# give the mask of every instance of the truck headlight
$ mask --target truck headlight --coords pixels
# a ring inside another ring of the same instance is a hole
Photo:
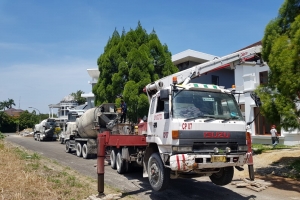
[[[192,147],[177,146],[173,146],[172,149],[173,151],[178,152],[191,152],[192,151]]]
[[[238,146],[238,151],[247,151],[248,150],[248,146],[242,145],[244,146]]]

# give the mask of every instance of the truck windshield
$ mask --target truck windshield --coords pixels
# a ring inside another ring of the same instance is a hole
[[[192,118],[211,118],[228,120],[229,119],[239,120],[243,120],[243,117],[236,102],[234,97],[230,94],[215,92],[208,91],[190,90],[179,90],[173,92],[172,107],[173,118],[181,118],[185,119]]]

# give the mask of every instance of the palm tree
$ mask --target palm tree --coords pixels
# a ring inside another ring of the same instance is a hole
[[[8,97],[7,106],[6,107],[11,109],[12,108],[12,105],[16,106],[16,105],[13,99],[10,99]],[[8,106],[8,107],[7,107]]]
[[[4,102],[0,102],[0,110],[3,110],[1,109],[5,110],[5,108],[9,108],[9,102],[7,101],[2,101]]]

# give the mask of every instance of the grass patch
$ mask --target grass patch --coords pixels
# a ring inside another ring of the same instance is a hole
[[[90,177],[83,176],[69,167],[61,165],[60,163],[27,150],[7,142],[4,140],[0,140],[0,199],[14,199],[19,200],[23,199],[38,200],[42,199],[45,200],[51,200],[55,199],[60,200],[82,200],[94,194],[94,195],[98,193],[97,188],[97,180]],[[114,194],[122,192],[108,185],[104,184],[105,190],[105,194]],[[122,200],[136,199],[134,196],[126,195],[121,197]]]
[[[0,133],[0,140],[2,140],[6,137],[5,136],[1,131]]]
[[[283,149],[290,149],[294,147],[292,146],[282,145],[280,144],[276,145],[276,146],[274,149],[272,145],[255,144],[252,144],[252,149],[255,155],[256,154],[260,154],[270,150]]]
[[[92,183],[82,176],[78,176],[78,174],[73,171],[49,161],[36,153],[31,153],[19,147],[16,147],[1,140],[0,141],[0,181],[1,191],[0,189],[1,199],[29,199],[34,200],[47,199],[68,199],[81,200],[86,198],[92,194],[97,194],[97,188],[95,183]]]

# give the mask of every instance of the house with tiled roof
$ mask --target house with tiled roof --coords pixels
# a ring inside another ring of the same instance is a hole
[[[3,111],[5,112],[5,113],[10,116],[16,118],[18,118],[22,112],[25,112],[21,109],[10,108]]]

